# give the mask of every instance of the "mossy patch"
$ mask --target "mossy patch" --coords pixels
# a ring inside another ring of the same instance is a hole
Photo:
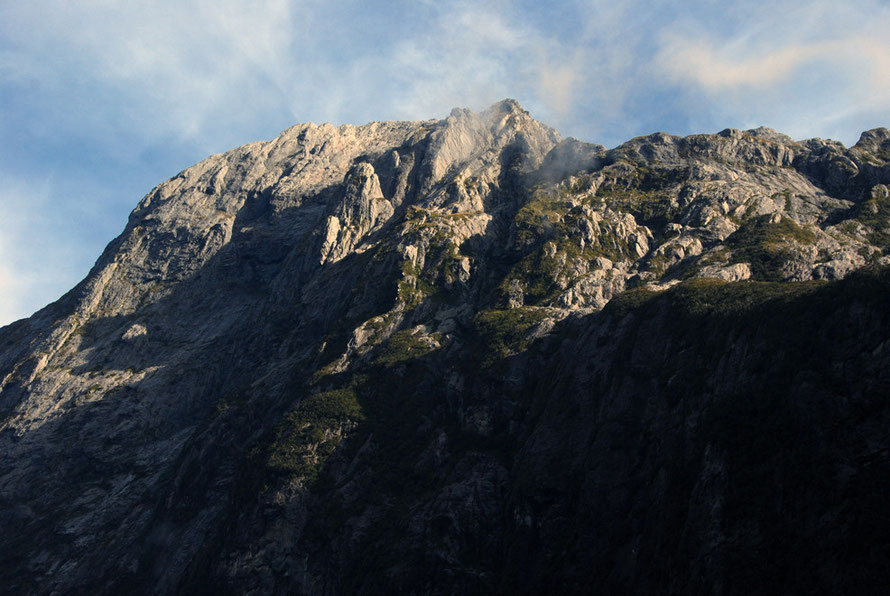
[[[871,198],[859,205],[855,217],[858,221],[870,227],[871,231],[867,233],[866,237],[870,243],[880,248],[884,254],[890,254],[890,199],[886,198]]]
[[[441,334],[436,333],[428,335],[416,330],[407,329],[394,333],[381,347],[377,357],[374,363],[388,367],[392,367],[410,360],[428,355],[441,347]]]
[[[437,289],[426,281],[421,275],[422,271],[410,260],[405,260],[401,267],[402,276],[398,283],[398,300],[403,303],[408,310],[415,308],[421,304],[425,298],[434,295]]]
[[[790,189],[786,189],[779,193],[774,193],[771,197],[774,201],[778,202],[782,202],[784,210],[787,212],[792,209],[792,199],[793,195]]]
[[[794,258],[797,252],[793,244],[808,245],[816,241],[816,236],[813,231],[802,227],[787,217],[775,222],[771,221],[770,214],[750,219],[744,222],[741,227],[728,238],[725,243],[733,252],[729,263],[741,263],[746,262],[750,264],[753,279],[764,281],[783,281],[785,276],[782,271],[785,264]]]
[[[531,198],[517,211],[513,222],[515,230],[516,240],[519,245],[530,245],[559,234],[565,215],[573,208],[573,204],[563,199],[559,193],[554,191],[546,191],[538,189],[533,194]]]
[[[511,309],[497,310],[484,310],[477,313],[473,320],[474,329],[478,340],[478,348],[482,352],[480,362],[483,368],[489,367],[494,363],[512,354],[526,350],[532,341],[527,337],[530,329],[548,317],[547,309],[528,307]]]
[[[671,194],[664,191],[641,191],[632,189],[629,190],[599,191],[597,196],[602,198],[607,206],[615,211],[631,213],[638,225],[646,226],[661,234],[666,226],[674,217],[679,209],[675,203]]]
[[[612,167],[604,170],[605,178],[597,189],[596,197],[601,200],[610,208],[616,211],[630,213],[639,225],[646,225],[658,235],[663,233],[664,228],[677,214],[679,207],[674,200],[674,193],[671,189],[683,175],[682,171],[670,169],[653,167],[646,162],[621,160]]]
[[[474,214],[468,213],[457,213],[447,214],[420,208],[415,206],[409,206],[401,234],[402,242],[422,248],[424,252],[423,266],[419,267],[415,262],[407,259],[401,263],[401,278],[398,282],[398,297],[408,310],[415,308],[427,298],[432,298],[455,302],[460,280],[465,274],[465,263],[472,260],[471,256],[462,254],[458,242],[459,235],[454,230],[455,225],[466,221]]]
[[[268,467],[274,471],[302,476],[307,483],[315,480],[323,463],[339,444],[346,432],[364,419],[364,414],[353,387],[348,387],[307,396],[287,415],[279,427],[268,460]]]
[[[502,296],[509,295],[510,290],[517,282],[524,292],[524,300],[527,304],[548,305],[563,291],[587,272],[589,263],[599,256],[614,261],[638,258],[631,243],[618,229],[620,223],[609,219],[593,221],[585,214],[585,204],[589,199],[580,200],[580,204],[565,200],[563,192],[547,192],[539,190],[517,213],[513,221],[515,248],[521,255],[507,271],[498,289]]]
[[[565,191],[544,191],[538,190],[526,204],[518,210],[513,221],[516,243],[520,248],[526,246],[539,246],[548,241],[554,242],[557,246],[558,251],[566,253],[569,258],[581,257],[590,259],[600,256],[616,260],[631,256],[631,247],[619,237],[614,227],[614,222],[603,220],[595,224],[589,220],[584,211],[585,205],[590,203],[590,198],[567,201]],[[582,246],[578,238],[585,234],[581,231],[588,226],[598,227],[591,240]]]
[[[620,318],[641,307],[663,293],[641,285],[641,287],[630,289],[623,292],[612,299],[603,310],[613,316]]]
[[[720,315],[737,314],[770,301],[779,300],[790,300],[814,292],[829,282],[821,281],[795,282],[761,282],[755,281],[731,282],[710,278],[695,278],[680,284],[671,290],[670,294],[675,303],[684,311],[696,315]]]

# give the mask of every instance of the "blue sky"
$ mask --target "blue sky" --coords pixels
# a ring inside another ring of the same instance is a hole
[[[58,297],[85,275],[106,244],[123,229],[128,213],[151,187],[204,157],[252,141],[272,138],[295,122],[363,123],[371,120],[443,118],[455,105],[479,109],[505,97],[515,97],[534,116],[570,136],[611,146],[638,135],[656,131],[684,134],[768,125],[796,138],[823,137],[854,144],[863,129],[890,125],[890,7],[887,1],[860,0],[856,3],[692,0],[685,2],[504,0],[488,2],[411,1],[227,0],[129,0],[32,0],[0,2],[0,326],[27,315]]]

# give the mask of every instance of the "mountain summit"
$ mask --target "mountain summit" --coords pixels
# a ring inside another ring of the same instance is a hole
[[[657,132],[613,148],[564,139],[510,99],[479,113],[457,108],[444,120],[291,127],[276,138],[210,157],[149,191],[83,282],[34,316],[0,329],[0,592],[43,594],[513,593],[517,592],[730,593],[846,592],[887,586],[890,408],[890,130],[867,130],[853,148],[818,138],[799,142],[768,128],[677,137]]]

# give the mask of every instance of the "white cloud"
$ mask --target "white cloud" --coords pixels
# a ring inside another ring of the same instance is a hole
[[[569,36],[526,13],[521,4],[507,0],[486,3],[458,1],[404,7],[417,22],[380,30],[375,38],[362,37],[361,20],[377,9],[357,3],[328,4],[315,0],[262,0],[250,3],[231,0],[180,2],[135,0],[126,4],[98,1],[37,0],[0,9],[13,43],[0,58],[0,77],[39,84],[91,126],[97,135],[111,137],[124,126],[146,139],[177,138],[211,152],[257,138],[256,129],[266,130],[265,137],[299,120],[354,121],[387,118],[426,118],[443,115],[456,106],[482,107],[503,97],[518,97],[556,125],[568,118],[582,96],[606,108],[618,106],[627,86],[626,69],[634,64],[626,44],[629,31],[615,26],[634,11],[599,0],[569,11],[584,17],[581,30]]]
[[[890,86],[887,67],[890,62],[890,40],[879,38],[864,38],[857,36],[832,41],[801,43],[763,48],[740,47],[736,45],[718,44],[709,39],[692,39],[676,36],[666,43],[658,57],[658,66],[676,81],[696,83],[711,93],[743,87],[765,88],[789,82],[797,70],[809,67],[822,69],[849,68],[868,76],[864,82],[873,87],[874,95],[883,94]]]
[[[40,307],[56,299],[77,281],[77,275],[86,273],[79,268],[70,242],[64,241],[68,215],[48,206],[51,195],[49,184],[45,182],[36,186],[4,176],[4,186],[0,191],[0,202],[4,214],[0,221],[0,326],[31,314]]]
[[[431,26],[420,34],[400,41],[383,60],[393,66],[389,72],[398,81],[397,92],[387,96],[407,118],[426,118],[445,113],[454,106],[483,107],[505,97],[516,97],[539,118],[555,126],[571,120],[579,102],[595,105],[599,111],[612,115],[631,86],[626,75],[629,68],[635,68],[629,47],[639,39],[639,34],[615,25],[633,11],[633,6],[615,7],[606,1],[589,2],[580,10],[569,11],[578,16],[580,27],[570,35],[524,12],[518,3],[504,1],[487,4],[458,2],[441,6]]]
[[[56,95],[87,103],[76,108],[96,129],[111,132],[126,126],[147,138],[175,137],[199,145],[206,153],[270,134],[299,120],[355,121],[384,118],[424,118],[441,115],[454,105],[479,107],[506,96],[518,97],[555,126],[576,126],[583,117],[585,130],[595,132],[611,121],[621,121],[628,130],[649,117],[641,112],[642,94],[657,95],[668,84],[694,85],[721,102],[744,87],[768,89],[786,84],[798,71],[843,63],[859,74],[850,97],[862,98],[862,109],[882,109],[887,92],[887,11],[878,0],[862,0],[853,7],[826,2],[748,2],[730,6],[701,1],[679,7],[665,3],[586,1],[556,3],[546,11],[531,14],[523,4],[514,1],[410,3],[397,7],[417,22],[376,24],[376,36],[366,35],[363,26],[380,7],[354,2],[334,4],[313,0],[197,0],[185,2],[135,0],[124,4],[105,1],[36,0],[0,8],[11,43],[0,56],[0,76],[10,80],[31,79],[47,86],[97,86],[103,90],[86,96],[75,89],[56,89]],[[104,98],[119,112],[115,117],[94,104]],[[735,101],[732,109],[745,111],[750,106],[747,97]]]
[[[890,9],[879,3],[865,0],[854,5],[823,2],[798,3],[780,2],[773,6],[758,3],[756,9],[729,15],[739,19],[729,27],[712,33],[706,23],[693,18],[679,21],[662,30],[651,73],[694,93],[703,94],[710,111],[718,118],[754,125],[766,123],[795,136],[830,136],[851,142],[858,136],[857,126],[868,126],[869,118],[890,115],[890,41],[885,34],[890,22]]]
[[[547,104],[555,115],[562,116],[569,114],[575,100],[576,90],[580,76],[577,65],[572,63],[551,64],[544,57],[539,70],[539,78],[540,88],[546,91]]]
[[[763,87],[774,84],[778,81],[786,79],[791,72],[806,62],[811,61],[830,51],[832,44],[819,44],[807,46],[780,48],[761,56],[753,57],[739,57],[714,47],[710,40],[693,40],[677,37],[666,45],[659,57],[662,70],[676,80],[683,82],[694,82],[712,92],[745,85]]]
[[[412,118],[428,118],[456,106],[480,107],[509,95],[511,74],[521,80],[523,72],[506,72],[515,61],[515,56],[525,54],[534,32],[516,23],[511,23],[500,13],[484,7],[463,5],[457,10],[443,10],[437,15],[432,28],[421,35],[399,42],[391,49],[388,62],[393,65],[391,72],[398,82],[399,91],[392,97],[401,112]]]
[[[289,77],[293,42],[306,37],[306,27],[311,26],[310,2],[290,2],[283,0],[263,0],[247,3],[230,0],[183,2],[137,0],[125,3],[94,1],[71,2],[54,0],[20,3],[2,14],[14,24],[7,31],[13,42],[0,63],[3,76],[34,81],[62,98],[100,100],[105,98],[118,110],[134,119],[127,123],[146,135],[171,135],[201,143],[214,136],[213,129],[221,116],[234,112],[236,106],[257,113],[281,106],[285,80]],[[102,115],[88,113],[91,108],[110,107],[83,105],[84,117],[101,121]],[[99,86],[99,90],[77,89],[81,86]]]

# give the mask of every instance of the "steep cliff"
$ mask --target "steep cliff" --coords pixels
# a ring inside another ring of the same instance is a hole
[[[608,591],[758,593],[862,590],[886,584],[888,468],[887,418],[890,258],[890,131],[868,130],[853,148],[817,139],[798,142],[767,128],[679,138],[657,133],[611,149],[560,137],[508,99],[479,114],[457,109],[442,121],[294,126],[276,139],[208,158],[149,192],[82,284],[32,317],[0,330],[0,517],[8,530],[0,545],[0,586],[12,593],[295,593]]]

